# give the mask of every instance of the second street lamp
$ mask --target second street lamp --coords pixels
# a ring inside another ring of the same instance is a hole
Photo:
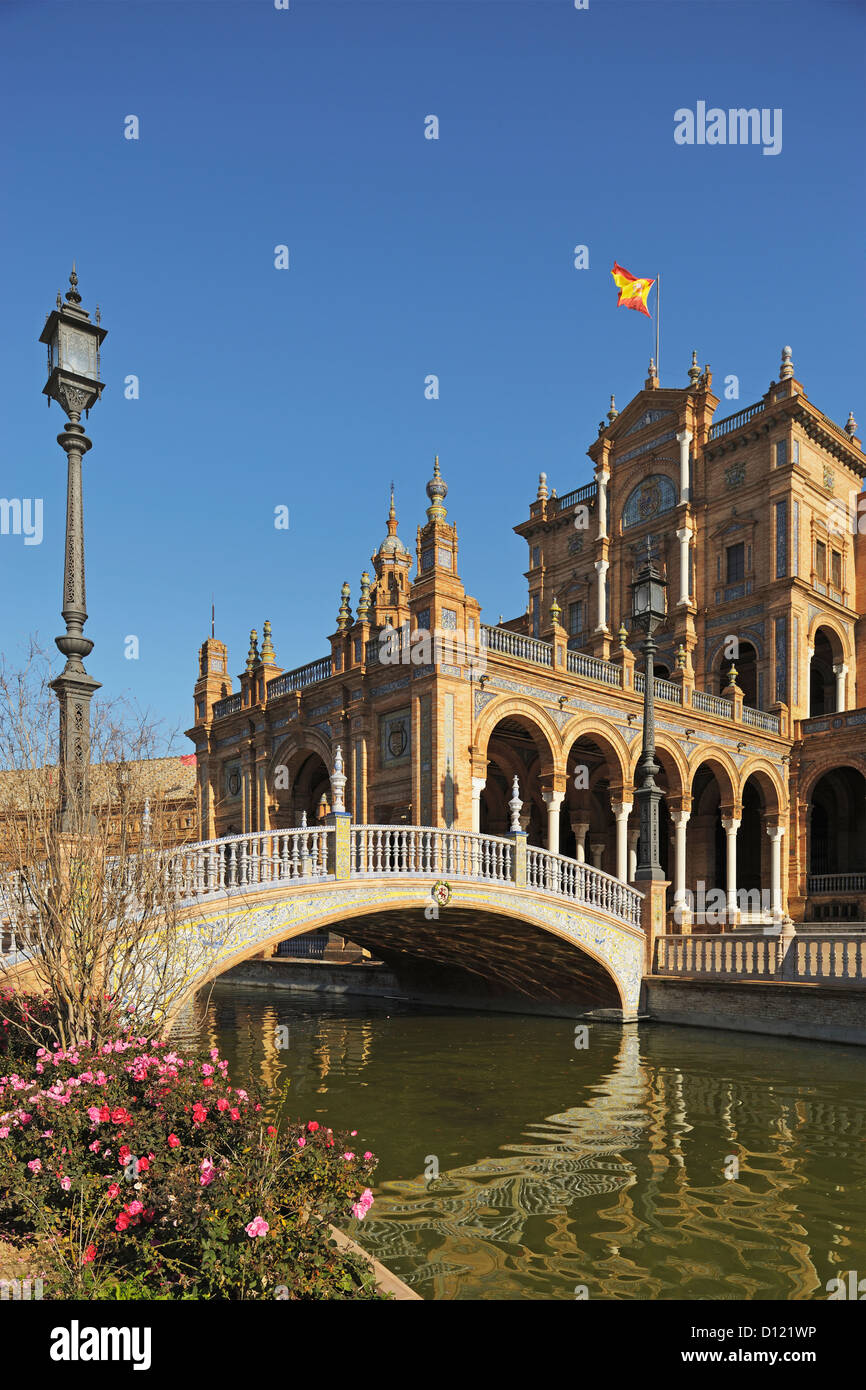
[[[651,538],[647,536],[646,553],[641,568],[632,584],[632,614],[634,627],[645,634],[642,649],[645,658],[644,719],[641,757],[637,767],[635,795],[637,800],[640,826],[635,882],[664,880],[665,875],[660,862],[659,827],[659,805],[662,793],[655,780],[660,769],[655,759],[654,699],[654,671],[653,656],[656,650],[654,633],[666,616],[665,590],[666,582],[654,561]]]

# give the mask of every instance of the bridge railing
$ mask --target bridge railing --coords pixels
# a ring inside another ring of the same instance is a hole
[[[373,825],[354,827],[351,832],[351,874],[375,877],[393,874],[404,876],[439,876],[479,879],[490,882],[512,883],[514,879],[514,841],[508,838],[426,827]]]
[[[216,895],[233,890],[324,878],[331,874],[333,826],[291,828],[229,837],[184,847],[167,856],[166,871],[179,899],[184,900]]]
[[[718,935],[660,936],[656,940],[653,974],[693,979],[708,978],[766,980],[798,982],[866,982],[866,936],[850,933],[797,933],[793,935],[750,935],[735,932]]]
[[[561,896],[587,906],[594,907],[636,927],[640,928],[642,893],[594,866],[533,847],[527,849],[527,886]]]

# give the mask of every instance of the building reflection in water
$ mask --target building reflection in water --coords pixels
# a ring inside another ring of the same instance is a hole
[[[827,1278],[865,1262],[851,1171],[861,1159],[866,1107],[844,1102],[825,1048],[821,1076],[812,1086],[800,1083],[807,1044],[777,1044],[766,1073],[759,1062],[768,1040],[679,1029],[593,1028],[590,1049],[559,1081],[536,1070],[521,1074],[520,1027],[544,1048],[560,1047],[564,1021],[469,1017],[377,1014],[366,1002],[297,1005],[266,991],[231,991],[224,985],[177,1030],[222,1048],[235,1076],[254,1075],[274,1099],[289,1085],[290,1113],[326,1115],[335,1128],[380,1129],[373,1147],[382,1159],[373,1213],[351,1233],[426,1298],[570,1298],[584,1285],[590,1298],[789,1299],[823,1296]],[[582,1091],[578,1103],[548,1112],[538,1108],[548,1097]],[[426,1182],[423,1160],[439,1146],[439,1178]],[[481,1156],[447,1166],[447,1150],[456,1146]],[[277,1047],[278,1026],[289,1026],[289,1050]],[[502,1087],[501,1104],[489,1104],[490,1085]],[[739,1163],[739,1179],[726,1178],[732,1159]],[[759,1080],[783,1068],[779,1084]],[[842,1070],[858,1065],[844,1049]]]

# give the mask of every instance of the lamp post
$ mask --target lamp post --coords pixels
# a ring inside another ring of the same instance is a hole
[[[663,881],[664,875],[659,856],[659,803],[662,793],[654,778],[660,770],[655,758],[654,701],[654,674],[653,655],[656,650],[653,634],[666,615],[665,593],[666,582],[654,562],[651,539],[647,536],[646,555],[639,573],[631,585],[633,598],[632,610],[634,626],[645,634],[642,649],[645,660],[644,715],[642,749],[637,771],[638,784],[635,793],[638,804],[640,833],[635,881]]]
[[[60,706],[59,770],[61,830],[71,831],[89,822],[90,700],[100,685],[84,669],[83,660],[91,651],[94,643],[82,633],[87,618],[85,580],[81,458],[92,447],[79,418],[99,399],[103,386],[99,379],[99,353],[107,330],[100,328],[98,307],[94,324],[82,307],[74,263],[64,304],[58,291],[56,310],[50,312],[39,340],[48,346],[48,378],[42,393],[58,402],[70,421],[56,439],[67,455],[67,502],[62,616],[67,632],[54,640],[67,661],[62,673],[51,684]]]

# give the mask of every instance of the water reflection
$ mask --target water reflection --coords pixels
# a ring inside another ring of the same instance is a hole
[[[362,1000],[309,1000],[276,991],[221,985],[182,1021],[179,1032],[223,1048],[235,1077],[256,1077],[273,1099],[287,1086],[289,1112],[352,1130],[380,1156],[374,1211],[352,1234],[426,1298],[573,1298],[582,1285],[590,1298],[779,1299],[823,1297],[827,1280],[845,1269],[865,1269],[862,1138],[866,1127],[862,1055],[858,1049],[673,1027],[591,1029],[589,1049],[575,1050],[573,1025],[564,1020],[468,1014]],[[289,1048],[278,1048],[279,1029],[289,1027]],[[426,1180],[431,1158],[438,1162],[439,1178]],[[740,1165],[737,1181],[724,1177],[734,1160]]]

